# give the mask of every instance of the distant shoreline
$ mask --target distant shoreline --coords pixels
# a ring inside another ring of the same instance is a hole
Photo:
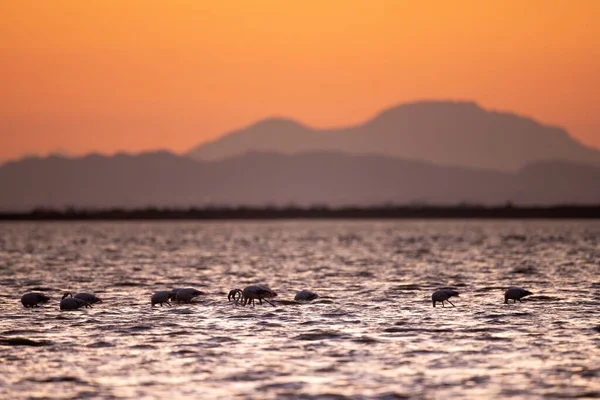
[[[506,206],[490,207],[470,205],[460,206],[393,206],[371,207],[344,207],[338,208],[316,207],[307,208],[293,207],[218,207],[179,209],[162,208],[89,210],[80,209],[58,210],[41,209],[28,212],[0,212],[0,221],[73,221],[144,220],[269,220],[292,219],[600,219],[600,205],[586,206],[565,205],[561,206]]]

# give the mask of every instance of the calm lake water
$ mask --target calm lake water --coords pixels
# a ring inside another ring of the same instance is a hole
[[[600,398],[600,221],[310,221],[202,223],[198,222],[0,223],[0,398],[22,399],[113,398],[298,399]],[[273,306],[240,307],[226,301],[229,289],[265,283],[279,294]],[[151,293],[175,287],[194,287],[206,293],[195,304],[150,308]],[[97,293],[105,302],[81,311],[58,311],[62,291]],[[24,309],[20,303],[20,295],[34,289],[45,291],[53,299],[40,309]],[[462,295],[452,300],[456,307],[431,307],[431,293],[441,287],[455,287]],[[503,305],[503,290],[510,286],[521,286],[535,293],[520,303]],[[315,290],[322,298],[308,304],[293,302],[294,294],[301,289]],[[17,338],[30,339],[39,346],[23,345]]]

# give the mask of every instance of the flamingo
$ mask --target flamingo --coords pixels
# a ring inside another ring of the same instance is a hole
[[[453,307],[455,307],[453,303],[449,300],[449,298],[454,296],[458,297],[459,296],[459,292],[453,290],[447,289],[442,289],[433,293],[432,296],[433,307],[437,306],[436,305],[436,302],[441,302],[443,307],[444,307],[444,301],[446,301],[450,303]]]
[[[82,300],[89,303],[90,304],[94,304],[102,301],[100,298],[93,294],[87,293],[78,293],[74,296],[74,298]]]
[[[166,305],[171,306],[170,300],[174,299],[176,295],[177,294],[173,294],[172,291],[159,291],[152,295],[151,300],[152,308],[156,304],[160,304],[162,308],[164,302]]]
[[[60,310],[75,310],[83,307],[89,308],[93,307],[87,302],[78,298],[74,298],[70,292],[66,292],[63,296],[60,303]]]
[[[507,290],[506,291],[504,295],[505,299],[504,303],[508,305],[508,300],[512,298],[514,304],[518,300],[520,303],[522,298],[526,296],[532,295],[533,293],[521,288],[517,287],[512,287]]]
[[[298,292],[297,292],[295,296],[294,300],[299,301],[311,301],[316,299],[320,297],[317,293],[307,290],[302,290]]]
[[[267,286],[263,285],[252,285],[252,286],[245,287],[243,291],[239,289],[234,289],[229,292],[228,297],[229,302],[233,297],[233,302],[237,305],[239,301],[243,307],[247,304],[255,305],[255,301],[257,298],[262,306],[262,299],[273,306],[276,306],[266,299],[269,298],[277,297],[277,293],[272,290]]]
[[[191,288],[186,288],[182,289],[174,289],[175,293],[175,299],[179,304],[180,302],[187,303],[191,303],[194,298],[204,293],[195,289]],[[173,292],[172,290],[171,293]]]
[[[34,307],[39,307],[39,304],[43,304],[50,300],[51,299],[47,296],[43,294],[34,292],[30,292],[23,295],[21,299],[21,302],[25,308]]]

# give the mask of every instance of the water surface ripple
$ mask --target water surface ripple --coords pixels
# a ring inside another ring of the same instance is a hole
[[[600,398],[600,222],[546,221],[289,221],[281,222],[198,222],[0,223],[0,397],[15,399],[119,398],[296,399]],[[266,284],[279,293],[275,306],[237,307],[227,301],[228,290],[257,283]],[[156,291],[188,286],[207,292],[195,304],[150,308],[150,295]],[[57,308],[62,291],[95,291],[105,302],[79,312],[62,312]],[[451,287],[461,292],[453,307],[431,307],[431,292],[440,287]],[[53,299],[39,309],[24,309],[18,299],[29,290],[41,290]],[[503,289],[512,285],[525,287],[535,293],[520,304],[503,304]],[[292,301],[297,290],[316,290],[322,297],[308,305]]]

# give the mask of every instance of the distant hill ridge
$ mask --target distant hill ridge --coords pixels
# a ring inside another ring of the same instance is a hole
[[[463,203],[490,205],[507,203],[545,205],[568,204],[600,204],[600,168],[561,161],[549,161],[532,164],[514,173],[459,167],[445,167],[422,161],[410,161],[383,155],[350,155],[338,152],[306,152],[292,155],[264,152],[253,152],[219,161],[197,161],[167,152],[155,152],[136,155],[101,156],[94,155],[73,159],[58,157],[32,158],[0,165],[0,211],[26,211],[41,207],[60,209],[67,207],[92,209],[121,208],[214,206],[283,206],[293,204],[299,206],[325,205],[330,206],[365,206],[387,204],[416,204],[449,205]]]
[[[443,101],[425,101],[400,105],[384,111],[362,124],[334,129],[316,129],[290,119],[280,118],[265,119],[245,128],[228,133],[214,141],[201,144],[186,154],[197,160],[219,160],[253,151],[264,151],[288,154],[310,151],[333,151],[351,154],[379,154],[407,159],[427,161],[439,165],[489,169],[501,171],[516,171],[528,164],[546,160],[559,160],[600,166],[600,151],[586,146],[571,137],[564,129],[541,124],[531,119],[510,113],[485,110],[473,102]]]

